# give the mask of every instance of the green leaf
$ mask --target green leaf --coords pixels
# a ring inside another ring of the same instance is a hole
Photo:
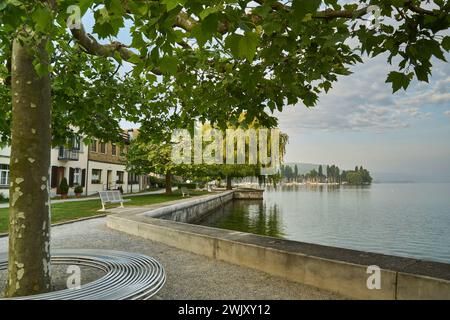
[[[9,0],[6,2],[15,6],[21,6],[23,5],[22,1],[16,0]]]
[[[259,38],[255,33],[251,32],[246,32],[242,38],[240,39],[239,46],[239,56],[245,58],[250,62],[252,62],[254,57],[255,56],[257,47],[259,42]]]
[[[332,86],[330,81],[326,81],[322,83],[322,86],[326,93],[328,93],[328,92],[331,87]]]
[[[402,87],[405,91],[407,88],[412,78],[412,73],[406,75],[403,73],[402,73],[394,71],[390,72],[387,78],[386,83],[392,83],[393,93],[397,92]]]
[[[416,76],[418,80],[423,81],[428,83],[428,74],[430,73],[430,69],[424,66],[419,65],[414,68],[414,69]]]
[[[317,95],[312,92],[308,91],[304,96],[302,99],[302,100],[306,107],[311,107],[315,106],[317,99]]]
[[[137,55],[132,55],[127,61],[134,64],[137,64],[141,62],[141,58]]]
[[[209,37],[213,35],[217,32],[217,28],[219,20],[217,14],[213,14],[209,15],[203,20],[201,25],[202,27],[202,31],[207,34],[208,38]]]
[[[122,58],[119,52],[115,51],[114,54],[114,59],[120,64],[122,64]]]
[[[297,18],[302,19],[307,14],[316,12],[320,5],[322,1],[320,0],[293,0],[292,6],[294,13],[295,14]]]
[[[159,49],[158,47],[155,47],[151,50],[150,57],[153,63],[155,63],[155,64],[160,60]]]
[[[109,8],[109,11],[117,15],[121,15],[125,13],[125,10],[122,4],[122,1],[120,0],[110,0],[108,8]]]
[[[237,34],[233,34],[229,36],[228,36],[225,41],[225,47],[229,49],[234,57],[236,58],[240,58],[240,42],[243,37],[242,35]]]
[[[81,15],[85,15],[84,14],[92,5],[94,1],[95,0],[80,0],[78,4],[80,8]]]
[[[147,81],[150,81],[148,82],[153,83],[157,81],[157,77],[152,73],[146,73],[146,77]]]
[[[93,31],[98,34],[99,38],[103,39],[108,37],[113,34],[114,34],[114,28],[108,23],[100,23],[96,22],[93,28]]]
[[[205,43],[209,40],[209,35],[202,30],[202,25],[195,25],[191,32],[191,35],[196,38],[197,42],[200,47],[203,47]]]
[[[199,15],[202,20],[209,16],[210,14],[215,13],[221,10],[222,8],[222,6],[211,6],[213,7],[209,7],[203,10]]]
[[[445,36],[442,41],[441,45],[444,50],[446,51],[450,51],[450,36]]]
[[[441,60],[446,62],[445,56],[444,55],[440,47],[438,42],[436,41],[429,41],[430,49],[433,55],[437,58]]]
[[[36,72],[39,77],[41,77],[47,74],[49,70],[48,69],[47,65],[42,64],[40,63],[36,63],[34,66]]]
[[[161,3],[166,5],[167,11],[170,11],[179,5],[179,4],[184,5],[186,0],[163,0]]]
[[[146,46],[146,42],[143,40],[142,33],[140,32],[134,32],[132,35],[132,41],[131,46],[134,48],[141,48],[145,46]]]
[[[148,7],[147,4],[143,3],[138,3],[138,1],[128,1],[128,6],[130,9],[131,13],[139,15],[144,16],[146,15],[148,11]]]
[[[52,14],[49,8],[45,7],[39,7],[31,14],[32,18],[35,23],[36,27],[36,31],[40,32],[44,32],[50,30],[52,23],[52,18],[53,20]]]
[[[122,16],[118,17],[116,17],[110,20],[110,24],[113,30],[113,31],[112,35],[117,36],[118,32],[119,32],[120,28],[124,27],[124,24]]]
[[[165,56],[160,60],[159,65],[160,68],[163,73],[167,73],[172,75],[176,74],[177,70],[178,60],[174,57],[169,56]]]

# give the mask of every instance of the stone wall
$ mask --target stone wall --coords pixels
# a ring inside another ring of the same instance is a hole
[[[238,189],[234,190],[234,199],[239,200],[262,200],[264,191],[263,189],[252,189],[248,188],[250,189]]]
[[[182,203],[160,208],[144,214],[146,216],[168,220],[188,223],[192,223],[199,220],[210,212],[221,206],[225,203],[233,199],[233,191],[227,191],[222,193],[209,196],[210,197],[195,198],[186,201]]]

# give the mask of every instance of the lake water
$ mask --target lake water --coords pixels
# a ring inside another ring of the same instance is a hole
[[[263,201],[234,201],[214,212],[203,220],[199,224],[312,243],[353,249],[450,263],[450,183],[399,183],[397,184],[374,184],[364,187],[301,186],[266,188]]]

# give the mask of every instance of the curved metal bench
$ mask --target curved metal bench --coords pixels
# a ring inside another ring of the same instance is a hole
[[[128,299],[132,300],[145,299],[149,299],[154,295],[163,287],[166,278],[164,269],[160,263],[151,257],[139,254],[107,250],[77,249],[57,249],[52,252],[51,261],[53,265],[75,265],[91,267],[104,271],[105,275],[94,281],[83,285],[78,289],[68,289],[30,296],[13,298],[21,300],[115,300],[123,300]],[[7,270],[7,256],[4,254],[0,256],[0,270]]]

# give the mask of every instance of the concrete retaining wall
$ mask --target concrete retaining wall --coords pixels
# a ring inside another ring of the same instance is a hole
[[[263,198],[263,194],[264,190],[256,189],[237,189],[235,190],[234,191],[234,199],[237,200],[262,200]]]
[[[227,191],[222,193],[200,198],[194,198],[181,203],[156,209],[144,214],[145,216],[181,222],[191,223],[200,219],[211,211],[216,209],[225,203],[233,199],[233,191]]]
[[[174,221],[189,223],[196,222],[212,211],[222,206],[226,203],[234,199],[258,200],[262,200],[264,190],[252,189],[241,189],[235,190],[225,191],[221,193],[211,195],[207,197],[193,198],[181,203],[159,208],[146,213],[143,215],[150,217]]]

